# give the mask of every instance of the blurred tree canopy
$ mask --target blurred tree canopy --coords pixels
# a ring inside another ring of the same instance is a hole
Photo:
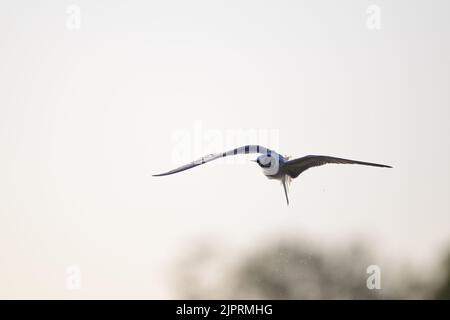
[[[367,273],[366,268],[370,264],[362,249],[355,246],[348,251],[325,254],[315,250],[307,250],[304,246],[300,246],[294,243],[289,242],[279,244],[256,253],[250,257],[234,272],[233,277],[236,281],[234,294],[235,298],[244,298],[248,297],[262,299],[334,299],[338,298],[347,299],[377,299],[380,293],[376,290],[368,290],[366,284]]]
[[[450,253],[448,253],[443,266],[443,278],[440,283],[440,285],[437,289],[435,294],[433,298],[443,300],[443,299],[448,300],[450,300]]]
[[[382,289],[368,289],[367,282],[368,277],[367,268],[376,261],[370,255],[371,251],[359,242],[339,250],[324,250],[301,241],[283,240],[276,244],[263,246],[249,254],[239,255],[237,260],[209,247],[200,247],[183,259],[176,268],[175,284],[177,293],[181,298],[194,299],[396,299],[427,298],[450,299],[450,254],[446,262],[443,280],[423,279],[411,270],[402,270],[401,274],[391,277],[388,282],[382,273]],[[389,289],[384,289],[388,283]]]

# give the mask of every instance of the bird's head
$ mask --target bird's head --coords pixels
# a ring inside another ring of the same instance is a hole
[[[260,155],[256,160],[252,160],[255,162],[262,168],[270,168],[274,159],[269,155]]]

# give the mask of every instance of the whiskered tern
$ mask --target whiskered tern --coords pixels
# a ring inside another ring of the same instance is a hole
[[[220,158],[240,154],[251,154],[255,153],[260,154],[254,161],[261,167],[265,176],[270,179],[275,179],[281,181],[285,194],[287,203],[289,206],[288,189],[288,185],[291,179],[297,178],[300,174],[310,168],[330,163],[339,164],[354,164],[378,167],[391,168],[393,167],[381,164],[352,160],[328,156],[316,155],[309,155],[299,158],[290,160],[274,151],[258,145],[248,145],[237,148],[221,153],[210,154],[188,164],[164,173],[153,175],[154,176],[164,176],[173,174],[190,169],[195,167]]]

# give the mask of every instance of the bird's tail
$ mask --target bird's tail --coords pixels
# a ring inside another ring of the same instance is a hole
[[[281,181],[283,186],[286,198],[287,204],[289,207],[289,200],[288,193],[289,187],[291,180],[291,179],[288,175],[284,175]]]

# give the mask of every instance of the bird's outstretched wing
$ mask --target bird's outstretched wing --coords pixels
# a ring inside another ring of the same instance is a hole
[[[392,168],[391,166],[386,165],[367,162],[345,159],[327,156],[313,155],[309,155],[307,156],[291,160],[285,163],[284,169],[287,174],[292,178],[298,177],[301,173],[310,168],[330,163],[341,164],[355,164],[362,165],[379,167]]]
[[[258,145],[247,145],[241,147],[230,150],[226,152],[220,153],[210,154],[188,164],[184,165],[180,167],[164,173],[160,174],[152,175],[155,176],[162,176],[169,175],[190,169],[203,164],[223,157],[235,155],[240,154],[245,154],[256,153],[277,156],[279,155],[274,151]]]

